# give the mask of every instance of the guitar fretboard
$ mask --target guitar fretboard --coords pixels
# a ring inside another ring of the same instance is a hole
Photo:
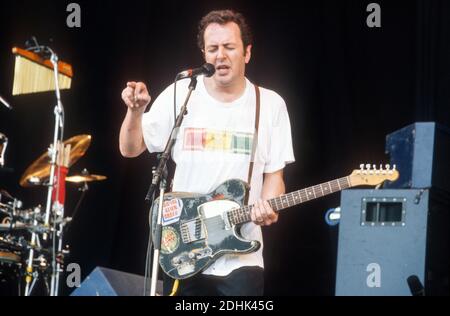
[[[320,184],[296,191],[291,192],[269,200],[267,201],[274,210],[279,211],[305,202],[351,187],[349,178],[348,176]],[[228,219],[231,225],[236,225],[251,221],[250,211],[254,205],[248,205],[241,208],[231,210],[227,212]]]

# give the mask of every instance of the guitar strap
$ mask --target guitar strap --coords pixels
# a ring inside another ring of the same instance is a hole
[[[254,84],[256,96],[255,118],[255,130],[252,145],[252,151],[250,159],[247,184],[251,187],[251,181],[253,170],[254,165],[254,161],[258,140],[259,116],[260,118],[260,90],[258,86]],[[246,197],[244,202],[244,206],[248,204],[249,195],[250,189]]]

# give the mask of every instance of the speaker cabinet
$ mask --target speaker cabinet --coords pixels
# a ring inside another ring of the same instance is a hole
[[[91,272],[81,284],[80,287],[75,289],[71,294],[71,296],[143,296],[144,284],[144,277],[139,275],[132,274],[102,267],[97,267]],[[162,294],[162,281],[158,280],[156,293]],[[150,288],[150,281],[148,284],[148,292]]]
[[[390,157],[390,163],[396,165],[400,175],[399,180],[392,182],[386,182],[383,188],[436,188],[450,193],[450,162],[450,129],[444,126],[431,122],[421,122],[412,124],[396,131],[386,136],[386,142],[385,151]]]
[[[337,268],[336,275],[336,295],[352,295],[365,296],[388,295],[402,296],[415,294],[422,283],[427,295],[449,295],[449,270],[450,264],[449,231],[449,206],[436,201],[429,190],[382,190],[343,190],[341,197],[341,217],[339,227]],[[411,280],[416,280],[415,289],[411,289]]]

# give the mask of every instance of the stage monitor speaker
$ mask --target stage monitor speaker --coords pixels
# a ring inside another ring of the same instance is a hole
[[[338,251],[335,294],[339,296],[347,295],[358,296],[379,296],[383,295],[401,296],[426,294],[431,295],[449,295],[450,239],[450,213],[449,206],[431,202],[431,191],[422,189],[410,190],[343,190],[341,197],[341,214],[338,239]]]
[[[144,277],[139,275],[124,272],[101,267],[96,267],[82,282],[79,288],[76,288],[71,294],[71,296],[143,296],[144,284]],[[158,280],[156,293],[162,294],[162,281]]]
[[[386,154],[389,154],[391,165],[395,164],[399,172],[400,176],[398,180],[393,182],[386,182],[383,188],[437,188],[450,193],[450,162],[450,129],[441,125],[431,122],[420,122],[405,127],[386,136],[386,144],[385,148]]]

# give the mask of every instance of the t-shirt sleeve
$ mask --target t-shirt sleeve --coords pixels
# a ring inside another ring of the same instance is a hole
[[[173,125],[173,85],[171,85],[160,94],[153,103],[149,111],[144,114],[142,120],[142,128],[144,141],[148,150],[151,152],[162,152],[164,149],[170,135],[171,129]]]
[[[291,130],[290,121],[285,102],[278,94],[274,101],[275,101],[276,105],[273,110],[272,130],[270,134],[269,151],[268,159],[266,162],[264,169],[264,173],[272,173],[285,167],[286,165],[295,161],[293,150]]]

